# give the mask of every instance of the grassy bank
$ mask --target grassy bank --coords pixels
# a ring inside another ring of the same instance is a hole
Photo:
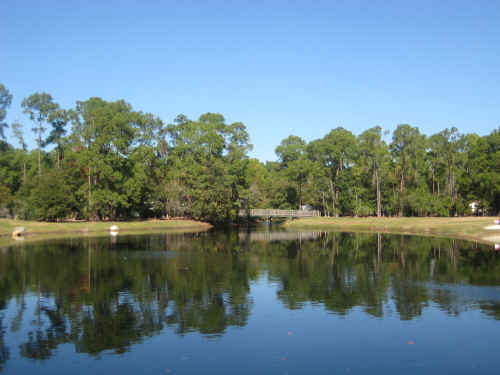
[[[25,228],[25,235],[31,239],[42,236],[46,238],[52,235],[59,237],[74,235],[91,234],[108,233],[111,225],[118,225],[120,233],[125,232],[147,232],[152,231],[157,232],[167,230],[205,230],[211,228],[211,224],[190,220],[161,220],[139,221],[117,222],[73,222],[53,223],[4,219],[0,219],[0,236],[5,239],[10,237],[15,227],[21,226]]]
[[[484,226],[492,225],[495,217],[470,217],[436,218],[358,218],[345,217],[339,218],[316,217],[286,221],[285,226],[289,228],[302,229],[352,231],[366,231],[434,236],[465,239],[478,241],[489,244],[496,243],[500,243],[500,231],[483,230]]]

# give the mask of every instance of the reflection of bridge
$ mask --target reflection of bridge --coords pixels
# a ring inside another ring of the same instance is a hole
[[[303,240],[316,239],[320,237],[322,233],[320,232],[297,232],[277,231],[271,232],[265,231],[260,232],[240,232],[238,237],[242,240],[259,241],[296,240]]]
[[[320,211],[314,210],[293,210],[271,209],[250,209],[246,210],[240,210],[239,214],[240,216],[261,217],[268,217],[266,218],[275,217],[307,217],[320,216]]]

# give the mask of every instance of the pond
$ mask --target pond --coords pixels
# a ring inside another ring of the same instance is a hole
[[[404,374],[411,373],[498,374],[500,369],[500,254],[490,247],[470,242],[413,236],[350,233],[294,232],[262,230],[247,232],[210,232],[177,234],[129,235],[121,234],[116,237],[88,237],[27,243],[0,249],[0,372],[11,374],[69,374],[73,373],[142,374],[360,374]]]

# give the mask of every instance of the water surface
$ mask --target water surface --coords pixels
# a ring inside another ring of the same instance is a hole
[[[498,374],[500,370],[500,254],[487,247],[468,242],[410,236],[341,233],[259,231],[255,232],[163,234],[56,240],[22,244],[0,250],[0,372],[11,374],[71,374],[86,373],[133,374],[255,374],[259,373],[280,374],[349,374],[456,373]]]

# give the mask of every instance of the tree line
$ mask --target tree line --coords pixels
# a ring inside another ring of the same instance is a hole
[[[170,217],[190,217],[215,223],[237,222],[239,210],[247,208],[300,208],[306,205],[319,210],[326,216],[450,216],[476,214],[497,214],[500,209],[500,127],[488,135],[462,134],[453,126],[428,137],[416,127],[406,124],[399,124],[391,136],[377,125],[357,135],[341,127],[334,128],[322,138],[309,142],[291,134],[276,147],[277,161],[264,163],[247,155],[252,147],[245,125],[240,122],[228,123],[220,113],[204,113],[196,121],[180,114],[168,125],[155,115],[136,110],[124,100],[108,101],[96,97],[76,102],[74,108],[64,109],[47,93],[37,92],[24,99],[21,105],[36,142],[36,149],[29,150],[26,143],[25,127],[19,120],[9,124],[4,120],[12,101],[12,94],[0,83],[0,215],[51,221],[69,219],[101,220],[127,218]],[[10,126],[13,137],[12,141],[7,143],[5,129]]]

